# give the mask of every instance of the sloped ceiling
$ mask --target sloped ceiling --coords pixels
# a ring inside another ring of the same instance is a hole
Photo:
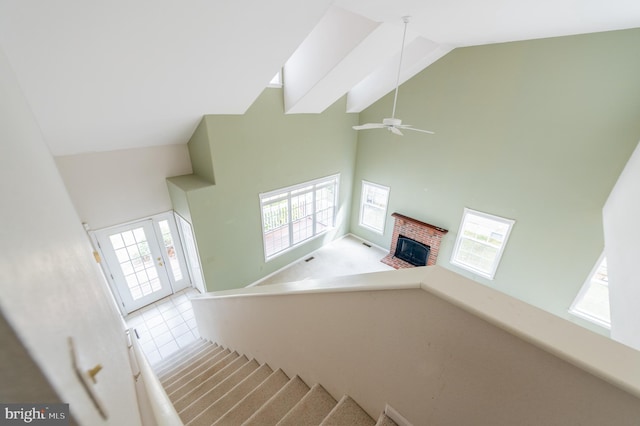
[[[258,1],[154,0],[91,2],[79,0],[0,0],[0,49],[7,56],[53,155],[59,155],[169,144],[186,143],[203,114],[243,114],[279,70],[284,68],[286,113],[319,113],[347,93],[347,111],[359,112],[394,88],[402,38],[402,16],[411,16],[401,77],[403,82],[456,47],[620,29],[640,27],[640,2],[633,0],[529,0],[516,2],[501,0],[453,0],[446,2],[431,0],[286,0]]]

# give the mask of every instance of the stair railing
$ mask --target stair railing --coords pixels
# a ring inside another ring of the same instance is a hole
[[[136,332],[132,329],[128,329],[127,334],[133,373],[141,414],[142,425],[173,426],[184,426],[184,425],[164,389],[158,378],[151,367],[136,338],[132,337]],[[150,412],[146,413],[145,408]]]

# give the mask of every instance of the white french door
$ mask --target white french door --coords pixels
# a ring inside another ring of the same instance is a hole
[[[189,286],[190,281],[182,248],[173,216],[169,212],[148,219],[96,231],[95,236],[106,263],[105,271],[112,283],[125,312],[129,313]]]

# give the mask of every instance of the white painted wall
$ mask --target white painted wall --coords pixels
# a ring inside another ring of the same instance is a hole
[[[319,382],[337,399],[347,393],[375,419],[387,403],[396,409],[414,425],[614,425],[634,425],[640,417],[640,353],[620,344],[439,266],[433,266],[255,287],[208,294],[191,300],[201,335],[224,346],[283,371],[291,377],[297,373],[309,386]]]
[[[88,223],[92,229],[98,229],[153,215],[172,209],[165,178],[192,173],[187,145],[183,144],[73,155],[56,157],[55,161],[82,222]]]
[[[62,401],[69,403],[72,416],[80,425],[139,425],[140,421],[122,321],[92,257],[90,245],[52,157],[44,142],[38,125],[22,93],[4,54],[0,48],[0,170],[0,218],[2,222],[0,229],[0,308],[22,343]],[[68,343],[69,336],[75,340],[80,366],[86,370],[98,364],[103,366],[94,388],[109,414],[107,422],[102,420],[73,371]]]
[[[379,24],[363,17],[338,7],[331,7],[304,41],[285,63],[283,72],[285,113],[303,113],[312,111],[296,109],[297,104],[324,78],[349,55],[351,51],[369,35]],[[317,91],[323,97],[327,95]],[[320,104],[325,104],[324,99]],[[343,93],[347,92],[348,88]]]
[[[613,339],[640,350],[640,275],[638,271],[638,261],[640,257],[639,243],[640,239],[640,145],[639,143],[620,176],[603,209],[603,217],[605,240],[605,254],[607,258],[611,314],[611,335]]]

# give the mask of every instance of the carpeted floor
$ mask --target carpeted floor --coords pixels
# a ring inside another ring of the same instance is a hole
[[[374,246],[369,247],[361,240],[349,235],[327,245],[283,270],[258,283],[258,285],[264,285],[287,282],[331,277],[389,270],[394,268],[379,262],[388,252]]]

